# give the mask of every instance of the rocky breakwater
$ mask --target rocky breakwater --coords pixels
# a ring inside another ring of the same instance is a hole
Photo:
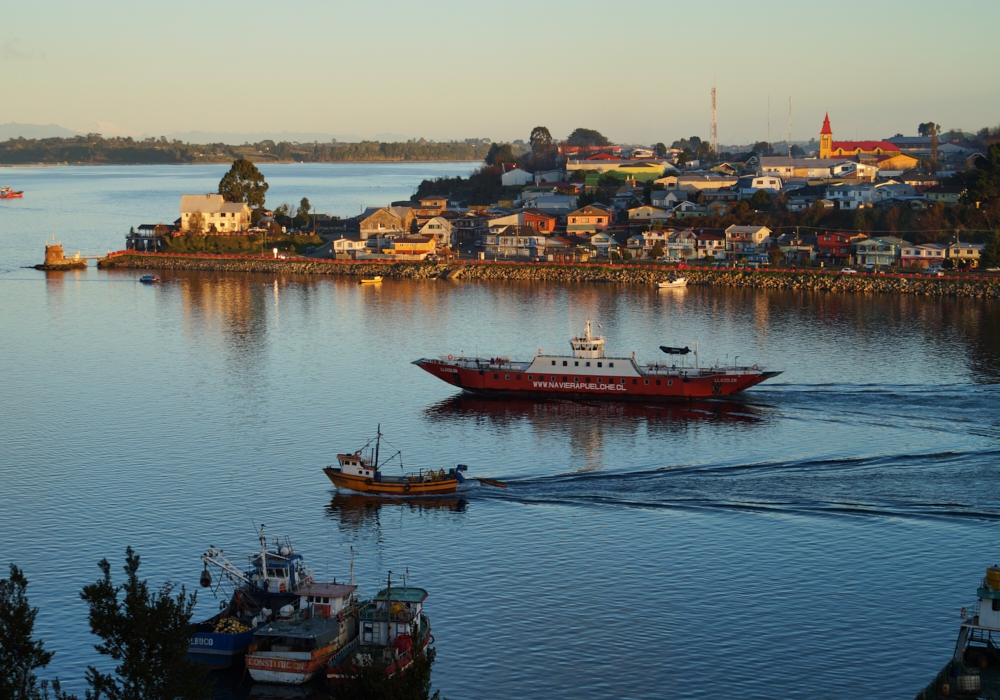
[[[1000,279],[953,277],[936,278],[912,276],[875,275],[850,275],[808,272],[710,270],[679,270],[639,265],[627,266],[487,263],[445,264],[417,263],[359,263],[304,259],[278,259],[231,256],[189,256],[154,254],[117,254],[99,261],[99,268],[117,268],[287,274],[319,274],[359,277],[380,275],[386,279],[435,279],[497,281],[531,281],[565,283],[599,283],[653,285],[670,275],[684,274],[692,286],[713,286],[850,293],[877,293],[980,298],[1000,298]]]

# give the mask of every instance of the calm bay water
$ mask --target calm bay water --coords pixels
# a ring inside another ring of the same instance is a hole
[[[972,301],[692,288],[667,294],[641,287],[389,281],[374,289],[343,279],[166,272],[156,288],[138,285],[138,271],[45,274],[20,267],[40,260],[43,240],[55,233],[71,252],[118,249],[129,226],[174,218],[180,192],[210,191],[224,166],[0,170],[4,183],[26,190],[26,200],[0,205],[0,563],[15,562],[27,571],[40,634],[57,654],[49,670],[80,690],[86,664],[99,663],[77,592],[100,575],[95,563],[106,555],[119,567],[127,544],[140,551],[145,577],[197,586],[201,552],[210,544],[241,554],[254,549],[254,522],[289,536],[323,578],[346,578],[353,546],[358,580],[372,593],[389,569],[427,588],[438,653],[434,682],[448,698],[533,697],[742,697],[912,697],[947,660],[957,635],[958,610],[972,601],[983,567],[997,560],[1000,434],[1000,306]],[[498,402],[466,397],[408,363],[417,357],[455,352],[526,356],[539,347],[558,350],[588,317],[602,324],[611,349],[652,361],[657,345],[700,341],[703,361],[739,357],[786,372],[737,401],[659,406],[558,402]],[[336,495],[319,469],[368,440],[378,422],[410,467],[470,464],[470,472],[509,480],[508,490],[472,489],[449,501],[380,502]],[[322,210],[341,215],[408,196],[422,177],[469,172],[468,164],[389,166],[270,166],[271,204],[307,197]],[[218,604],[204,591],[199,606],[206,617]]]

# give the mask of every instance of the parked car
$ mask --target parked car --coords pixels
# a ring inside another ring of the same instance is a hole
[[[932,267],[927,269],[926,274],[933,277],[944,277],[944,271],[939,268],[936,269]]]
[[[869,263],[864,265],[862,269],[866,272],[872,272],[876,269],[876,265],[871,263]]]
[[[856,275],[857,271],[854,269],[849,267],[845,267],[839,272],[842,274],[852,275]]]

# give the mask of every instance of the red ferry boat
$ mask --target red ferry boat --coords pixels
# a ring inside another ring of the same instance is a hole
[[[524,397],[605,399],[618,400],[694,399],[727,396],[739,393],[781,373],[757,366],[727,366],[699,367],[696,349],[693,362],[689,361],[690,348],[661,347],[672,359],[666,362],[647,362],[644,367],[637,362],[633,352],[631,357],[607,357],[604,352],[605,337],[592,335],[589,320],[582,336],[570,338],[572,355],[547,355],[540,350],[531,361],[515,361],[508,357],[480,358],[449,355],[435,359],[423,358],[412,362],[433,375],[465,391],[477,394]]]
[[[0,199],[6,199],[23,198],[23,191],[15,191],[8,187],[0,187]]]

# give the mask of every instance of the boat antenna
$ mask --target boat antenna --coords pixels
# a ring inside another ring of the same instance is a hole
[[[374,467],[376,471],[378,471],[379,465],[379,452],[381,433],[380,426],[379,422],[377,429],[376,447],[375,454]]]

